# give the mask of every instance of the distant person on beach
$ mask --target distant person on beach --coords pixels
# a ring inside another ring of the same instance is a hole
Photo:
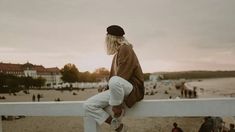
[[[109,79],[108,84],[108,90],[100,93],[88,99],[84,104],[85,114],[89,116],[95,120],[99,125],[103,124],[105,122],[111,125],[111,129],[117,132],[123,132],[127,131],[127,126],[122,123],[121,118],[123,116],[126,106],[130,108],[137,102],[143,99],[144,95],[144,78],[140,64],[131,44],[127,41],[125,37],[123,36],[125,33],[122,27],[116,25],[112,25],[107,28],[106,41],[106,49],[108,55],[114,55],[111,67]],[[109,106],[111,107],[111,113],[108,113],[103,109]]]
[[[185,83],[181,83],[183,84],[180,86],[181,94],[182,99],[183,98],[185,93]]]
[[[193,90],[193,94],[194,98],[197,98],[197,90],[196,92],[197,87],[194,87]]]
[[[61,101],[61,99],[60,98],[56,98],[55,101]]]
[[[189,88],[188,93],[189,98],[193,97],[192,96],[192,90],[190,89]]]
[[[187,98],[188,90],[186,89],[184,89],[184,94],[185,98]]]
[[[230,128],[228,132],[235,132],[234,125],[235,124],[230,124]]]
[[[184,90],[181,89],[181,96],[183,99],[184,95]]]
[[[40,103],[40,98],[41,98],[40,94],[37,94],[38,103],[39,101]]]
[[[34,103],[36,98],[34,94],[33,93],[32,100]]]
[[[205,117],[204,120],[204,122],[201,126],[199,130],[199,132],[213,132],[213,127],[214,127],[213,123],[213,119],[210,117]]]
[[[157,85],[156,83],[153,87],[153,89],[156,89]]]
[[[183,131],[179,126],[178,128],[178,124],[175,122],[173,123],[174,129],[173,127],[172,132],[183,132]]]

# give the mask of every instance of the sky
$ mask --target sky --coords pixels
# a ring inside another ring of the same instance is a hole
[[[77,66],[79,71],[93,71],[100,67],[110,68],[113,55],[109,57],[106,53],[104,43],[107,27],[114,24],[122,26],[126,32],[125,36],[129,42],[133,44],[133,48],[137,55],[144,72],[174,71],[197,70],[235,70],[235,7],[235,0],[133,0],[35,0],[0,0],[0,62],[9,63],[24,63],[29,62],[33,64],[42,65],[46,67],[57,67],[62,68],[66,63],[71,63]]]

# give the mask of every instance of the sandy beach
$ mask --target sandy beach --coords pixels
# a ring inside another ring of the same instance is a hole
[[[24,118],[18,119],[10,121],[3,121],[3,131],[6,132],[83,132],[83,117],[26,117]],[[197,117],[188,118],[180,117],[162,118],[158,117],[150,118],[133,118],[125,117],[124,121],[129,127],[131,132],[170,132],[173,127],[172,124],[176,121],[180,127],[186,132],[197,132],[203,122],[203,118]],[[35,94],[35,95],[40,94],[44,96],[41,99],[41,101],[53,101],[57,98],[59,98],[63,101],[80,101],[85,100],[90,97],[98,93],[96,89],[87,89],[83,91],[74,90],[72,91],[62,91],[64,92],[53,90],[29,90],[30,94],[26,94],[22,92],[18,92],[16,96],[7,94],[0,94],[0,96],[4,96],[7,98],[4,100],[0,100],[6,102],[13,102],[32,101],[32,95]],[[155,95],[145,95],[145,99],[167,99],[171,96],[172,100],[173,99],[180,95],[180,90],[176,90],[173,83],[168,84],[162,84],[158,85],[155,89],[150,89],[152,90],[147,89],[147,91],[152,91]],[[102,131],[107,132],[111,131],[108,125],[104,124],[102,127]],[[78,95],[73,95],[74,92]],[[167,90],[168,94],[165,94]]]

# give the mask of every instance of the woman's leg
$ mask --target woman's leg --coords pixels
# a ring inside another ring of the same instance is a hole
[[[122,104],[125,96],[128,96],[131,92],[133,88],[132,84],[130,83],[126,80],[118,76],[114,76],[112,77],[111,77],[108,84],[109,86],[110,95],[109,106],[110,104],[113,108],[112,109],[114,113],[114,117],[115,116],[119,117],[122,112],[122,108],[123,108]]]
[[[123,101],[125,96],[129,95],[133,88],[132,84],[129,83],[129,82],[122,78],[117,76],[113,76],[109,81],[109,90],[102,92],[88,99],[84,104],[85,113],[86,115],[91,117],[96,120],[97,123],[101,125],[101,124],[105,122],[105,121],[110,124],[110,122],[112,119],[109,113],[108,113],[103,109],[110,105],[114,107],[117,107],[120,111],[121,109],[120,105],[124,102]]]
[[[111,77],[108,83],[110,92],[110,97],[109,104],[112,106],[116,106],[122,104],[123,101],[125,96],[128,96],[131,92],[133,88],[132,84],[130,83],[126,80],[118,76],[115,76]]]
[[[96,120],[96,121],[99,125],[103,124],[106,120],[109,121],[109,120],[111,121],[112,119],[110,115],[111,114],[109,114],[103,109],[109,105],[110,94],[109,90],[108,90],[103,92],[96,94],[98,95],[95,95],[90,98],[84,103],[85,115],[88,116],[89,116]]]

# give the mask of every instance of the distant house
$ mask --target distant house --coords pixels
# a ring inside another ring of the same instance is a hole
[[[61,74],[59,68],[55,67],[49,68],[45,68],[44,66],[40,65],[34,65],[28,62],[24,64],[20,64],[4,63],[0,62],[0,73],[11,74],[18,76],[27,76],[35,78],[41,77],[46,79],[46,83],[45,87],[49,87],[52,88],[57,85],[62,83],[61,77],[63,76]]]

